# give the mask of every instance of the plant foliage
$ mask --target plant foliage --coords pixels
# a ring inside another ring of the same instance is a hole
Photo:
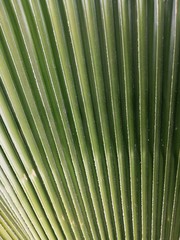
[[[0,96],[1,116],[0,221],[0,235],[2,240],[55,240],[59,239],[76,240],[124,239],[131,240],[147,239],[178,240],[180,236],[180,64],[180,0],[0,0],[0,68],[1,90]]]

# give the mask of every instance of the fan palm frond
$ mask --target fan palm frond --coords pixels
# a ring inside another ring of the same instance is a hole
[[[119,239],[136,240],[157,239],[178,240],[180,236],[180,73],[180,35],[180,0],[138,0],[134,1],[128,0],[0,0],[0,65],[1,91],[0,98],[1,110],[0,211],[0,235],[3,240],[13,239],[50,240],[62,239],[73,240],[87,239],[94,240]]]

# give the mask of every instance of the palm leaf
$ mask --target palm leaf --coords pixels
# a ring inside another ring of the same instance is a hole
[[[180,2],[176,0],[135,0],[106,0],[0,0],[0,38],[1,120],[0,219],[0,235],[3,240],[14,239],[52,240],[61,239],[136,239],[168,239],[175,240],[180,238],[180,109],[180,91],[179,50]]]

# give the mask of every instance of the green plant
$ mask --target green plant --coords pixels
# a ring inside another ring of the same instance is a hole
[[[1,155],[0,208],[1,212],[0,235],[2,239],[47,239],[51,240],[60,239],[99,239],[126,239],[130,240],[165,239],[178,240],[180,236],[180,96],[179,46],[180,14],[180,1],[175,0],[17,0],[0,0],[0,73],[2,90],[0,95],[1,111]]]

